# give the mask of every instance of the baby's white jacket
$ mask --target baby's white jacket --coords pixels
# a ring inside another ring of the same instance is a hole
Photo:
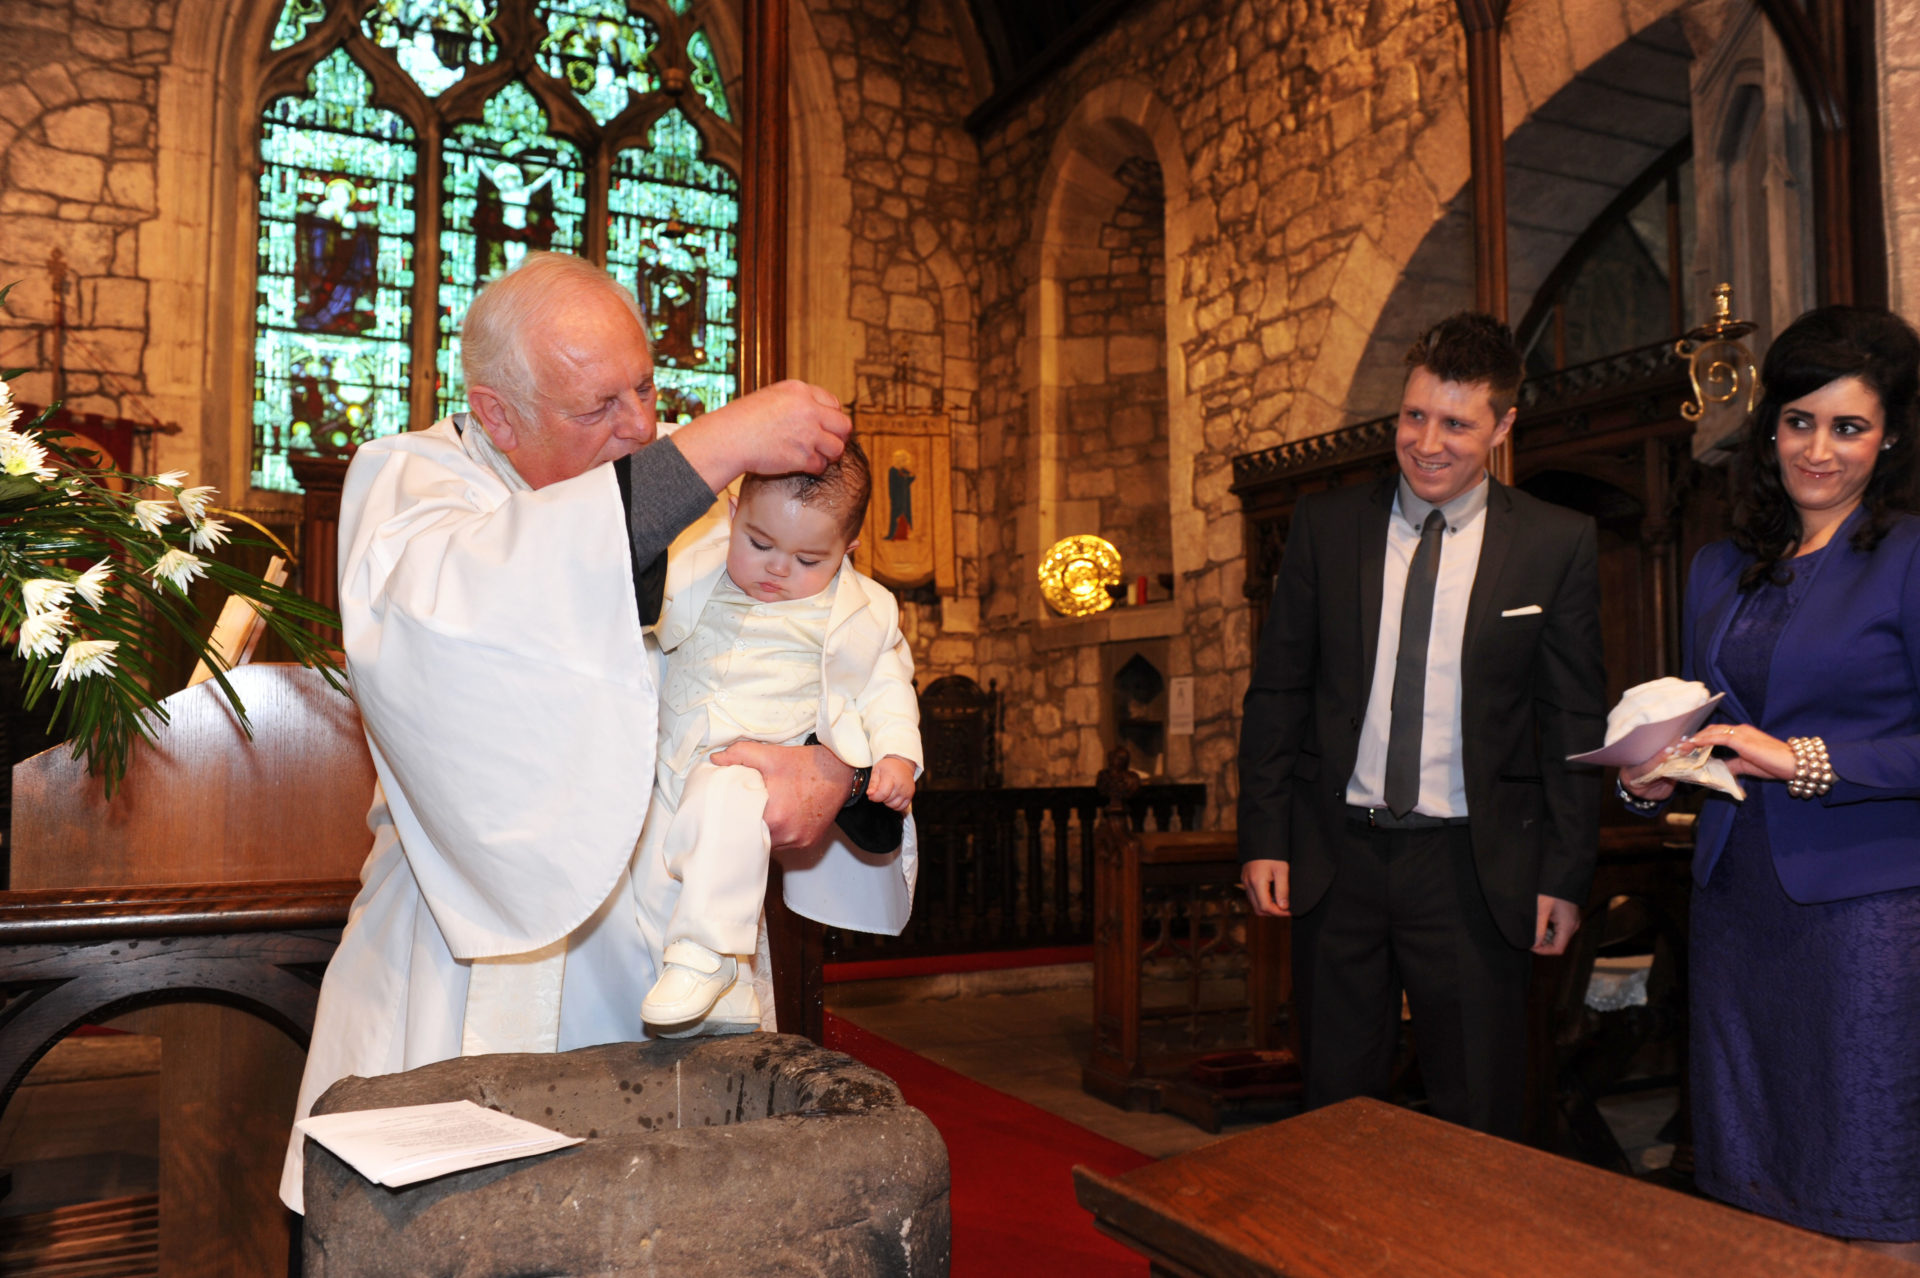
[[[834,593],[821,655],[821,697],[816,734],[840,760],[854,767],[867,767],[890,754],[912,762],[917,778],[924,766],[911,653],[899,627],[897,600],[889,591],[845,562],[829,587]],[[654,637],[662,651],[672,651],[690,636],[724,570],[729,537],[726,520],[715,520],[698,542],[669,557],[665,595]]]

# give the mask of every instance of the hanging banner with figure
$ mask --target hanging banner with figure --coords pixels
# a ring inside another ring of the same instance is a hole
[[[869,411],[855,407],[854,430],[872,466],[872,496],[855,558],[856,566],[886,586],[902,588],[933,584],[942,596],[957,593],[953,535],[950,426],[945,413]]]

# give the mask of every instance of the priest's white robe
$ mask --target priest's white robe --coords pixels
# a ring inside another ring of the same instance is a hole
[[[658,711],[658,655],[642,636],[627,518],[612,465],[538,490],[515,491],[486,461],[484,440],[465,440],[451,418],[427,430],[361,445],[342,490],[340,607],[347,664],[379,781],[368,820],[374,840],[341,942],[323,983],[296,1119],[339,1077],[397,1072],[460,1055],[472,960],[522,954],[566,941],[558,1049],[645,1038],[638,1005],[655,978],[663,938],[647,935],[636,906],[635,857],[652,791]],[[806,914],[809,900],[910,900],[916,851],[913,830],[891,858],[859,853],[830,836],[820,847],[788,859],[789,903]],[[283,1171],[281,1199],[302,1210],[303,1140],[295,1135]],[[896,934],[906,921],[895,908],[875,915],[856,907],[831,921]]]

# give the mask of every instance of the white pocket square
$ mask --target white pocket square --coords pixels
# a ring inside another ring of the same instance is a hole
[[[1505,618],[1526,616],[1540,614],[1543,610],[1539,604],[1532,604],[1526,606],[1505,610],[1500,615]]]

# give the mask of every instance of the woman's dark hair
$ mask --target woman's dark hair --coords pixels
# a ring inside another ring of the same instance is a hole
[[[1833,305],[1805,312],[1775,339],[1760,369],[1763,397],[1749,419],[1735,467],[1734,544],[1756,560],[1742,575],[1739,588],[1748,592],[1768,580],[1778,580],[1781,567],[1800,548],[1800,514],[1784,487],[1775,437],[1782,407],[1842,378],[1856,377],[1877,394],[1884,413],[1886,450],[1879,453],[1862,499],[1867,516],[1850,540],[1855,550],[1870,553],[1889,530],[1894,513],[1910,509],[1920,415],[1920,338],[1905,320],[1883,309]]]

